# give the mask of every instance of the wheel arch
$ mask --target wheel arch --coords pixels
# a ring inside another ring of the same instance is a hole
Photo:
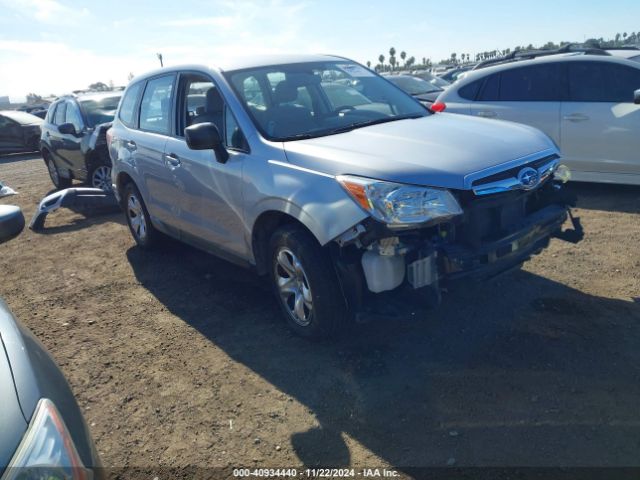
[[[253,225],[251,236],[251,245],[256,267],[256,270],[259,275],[265,275],[268,271],[269,243],[272,235],[277,229],[283,226],[290,225],[298,226],[308,232],[317,242],[318,239],[311,229],[300,220],[291,214],[278,210],[267,210],[259,215]]]

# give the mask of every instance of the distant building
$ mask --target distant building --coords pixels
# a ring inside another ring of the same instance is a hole
[[[9,107],[11,103],[9,97],[7,96],[0,96],[0,108],[5,108]]]

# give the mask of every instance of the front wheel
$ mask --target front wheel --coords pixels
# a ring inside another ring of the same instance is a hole
[[[336,333],[339,327],[344,326],[347,316],[347,310],[329,255],[318,243],[312,235],[299,226],[286,226],[274,232],[270,244],[270,278],[280,306],[290,327],[299,335],[311,338],[325,337]]]

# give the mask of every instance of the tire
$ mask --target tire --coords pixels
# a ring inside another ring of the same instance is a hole
[[[270,279],[279,304],[285,316],[288,325],[298,335],[309,338],[321,338],[331,336],[337,333],[340,327],[345,326],[347,318],[347,308],[328,252],[322,248],[311,234],[299,226],[283,226],[272,235],[269,247]]]
[[[148,211],[140,193],[136,186],[132,183],[128,183],[123,190],[123,206],[128,226],[132,235],[138,246],[144,249],[151,249],[157,246],[159,242],[160,232],[152,225]]]
[[[100,189],[108,192],[112,191],[111,172],[111,168],[112,168],[110,164],[97,164],[90,167],[88,174],[87,181],[87,185],[91,187]]]
[[[58,169],[51,155],[48,151],[44,150],[43,155],[49,174],[51,180],[56,189],[65,189],[70,187],[72,183],[72,179],[61,177]]]

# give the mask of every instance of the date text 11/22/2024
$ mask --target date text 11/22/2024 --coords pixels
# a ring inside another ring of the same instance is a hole
[[[399,477],[399,473],[395,470],[382,468],[366,468],[358,470],[354,469],[346,468],[341,469],[337,468],[316,468],[300,470],[294,469],[265,469],[257,468],[251,469],[247,468],[233,469],[233,476],[239,478],[245,477],[280,478],[284,477],[295,478],[299,476],[301,478],[355,478],[359,477],[364,478],[395,478]]]

